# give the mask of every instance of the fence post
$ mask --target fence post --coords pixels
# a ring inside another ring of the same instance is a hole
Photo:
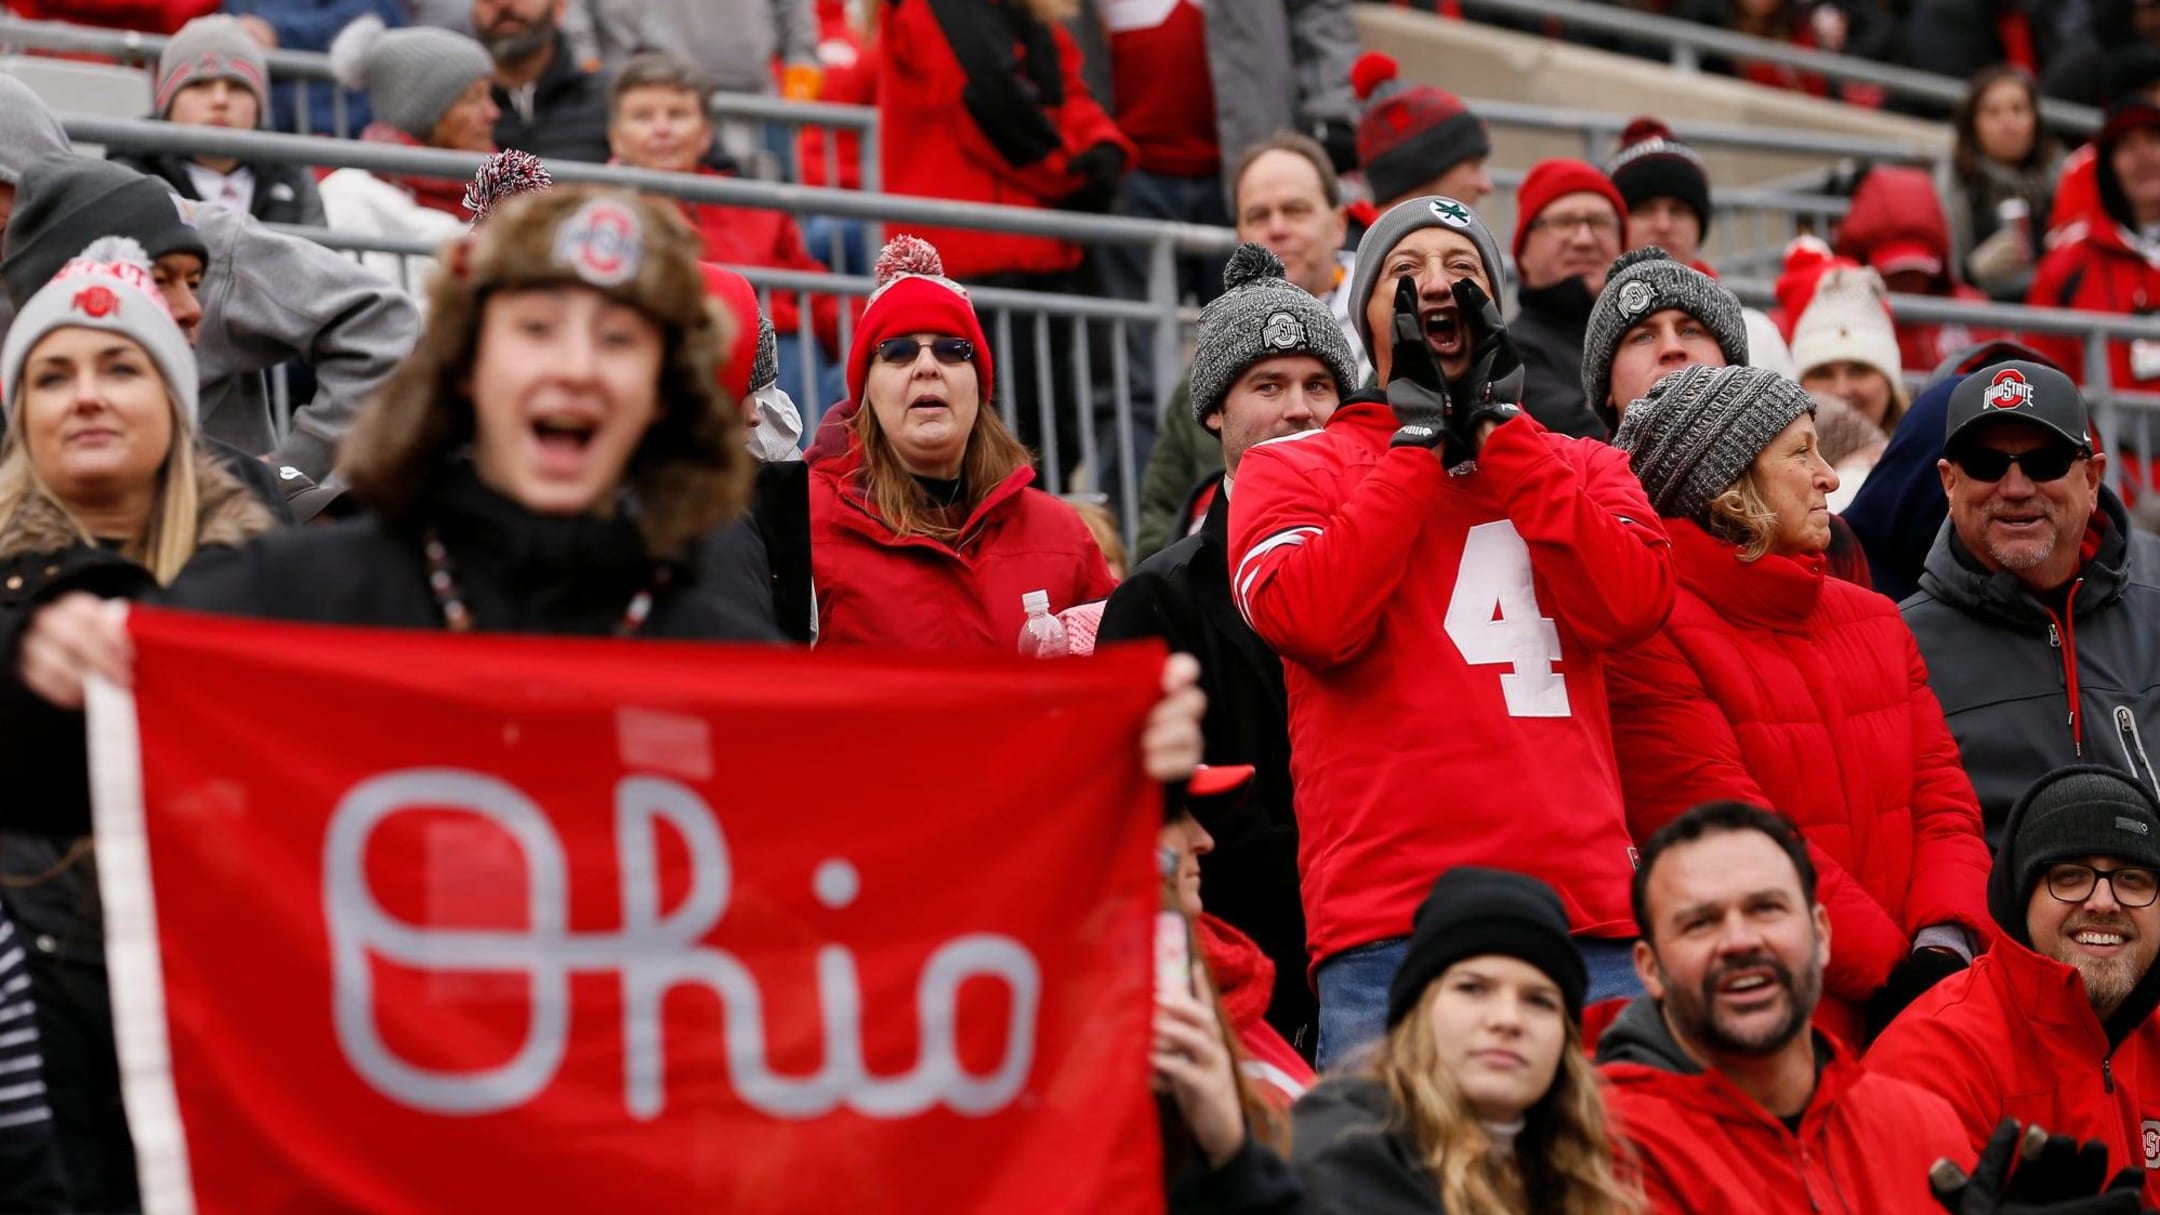
[[[2112,383],[2109,345],[2104,329],[2097,325],[2086,338],[2084,352],[2086,396],[2089,400],[2098,400],[2103,451],[2109,456],[2106,467],[2106,482],[2120,494],[2123,485],[2122,442],[2117,423],[2119,419],[2115,389]]]
[[[1168,400],[1184,377],[1181,335],[1179,331],[1179,300],[1175,245],[1170,235],[1156,237],[1150,248],[1148,283],[1148,300],[1156,313],[1154,339],[1152,348],[1154,400],[1141,402],[1142,407],[1160,408],[1160,404]],[[1136,484],[1141,470],[1127,466],[1125,476]]]
[[[873,109],[859,139],[858,152],[860,163],[859,189],[866,194],[882,193],[880,173],[880,140],[882,113]],[[873,263],[884,242],[884,227],[882,223],[866,223],[865,254]]]

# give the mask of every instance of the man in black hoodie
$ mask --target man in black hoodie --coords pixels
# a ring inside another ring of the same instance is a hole
[[[2107,1144],[2110,1169],[2147,1168],[2146,1203],[2160,1202],[2160,1027],[2150,1016],[2160,999],[2160,973],[2151,965],[2160,947],[2160,808],[2144,785],[2111,769],[2088,766],[2058,769],[2027,791],[2010,815],[1989,883],[1989,909],[2004,935],[1967,970],[1945,980],[1914,1004],[1878,1038],[1867,1058],[1871,1070],[1905,1079],[1948,1100],[1977,1148],[2006,1116]]]

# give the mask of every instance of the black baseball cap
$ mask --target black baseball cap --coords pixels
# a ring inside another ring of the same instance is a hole
[[[1984,365],[1961,380],[1950,396],[1946,411],[1945,452],[1953,452],[1976,432],[2003,421],[2019,421],[2040,427],[2082,451],[2091,452],[2087,409],[2081,393],[2067,376],[2052,367],[2026,360],[2008,360]]]

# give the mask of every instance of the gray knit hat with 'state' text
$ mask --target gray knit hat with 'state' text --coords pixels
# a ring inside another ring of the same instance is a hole
[[[1317,359],[1335,376],[1340,394],[1346,396],[1359,388],[1355,355],[1327,304],[1284,278],[1284,266],[1272,252],[1257,244],[1244,244],[1235,251],[1224,270],[1225,291],[1202,309],[1190,377],[1190,394],[1197,422],[1221,408],[1225,397],[1241,376],[1256,363],[1279,356],[1306,355]]]
[[[1506,260],[1490,230],[1468,205],[1444,196],[1428,195],[1408,199],[1387,210],[1366,232],[1357,247],[1351,283],[1350,310],[1356,331],[1369,356],[1375,354],[1374,336],[1367,320],[1372,293],[1379,286],[1388,254],[1413,233],[1426,228],[1443,227],[1465,235],[1476,247],[1492,290],[1487,293],[1503,307],[1511,289]],[[1395,285],[1391,282],[1385,285],[1392,292]]]
[[[1660,517],[1705,521],[1711,503],[1740,479],[1760,452],[1797,417],[1814,409],[1811,396],[1794,382],[1768,370],[1742,366],[1717,368],[1691,364],[1663,377],[1653,386],[1647,398],[1633,403],[1623,416],[1612,445],[1629,454],[1633,468]]]
[[[429,27],[386,29],[380,18],[369,14],[354,21],[338,34],[329,51],[333,75],[348,88],[366,90],[376,119],[389,124],[420,141],[426,141],[449,109],[475,81],[492,78],[495,64],[476,40],[453,31]]]
[[[1612,362],[1626,333],[1659,311],[1676,309],[1695,318],[1708,329],[1731,366],[1749,362],[1746,322],[1741,304],[1731,291],[1705,274],[1671,258],[1662,248],[1648,246],[1626,252],[1611,262],[1604,290],[1599,294],[1586,324],[1582,378],[1587,403],[1610,428],[1618,428],[1618,413],[1609,402]]]

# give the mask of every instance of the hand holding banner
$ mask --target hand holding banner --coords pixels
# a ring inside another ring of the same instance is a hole
[[[1157,691],[1161,653],[1146,648],[1063,664],[307,628],[136,610],[134,690],[97,686],[91,700],[96,820],[121,1052],[147,1210],[894,1212],[1159,1210],[1161,1178],[1145,1069],[1152,842],[1159,796],[1139,772],[1136,736]]]

